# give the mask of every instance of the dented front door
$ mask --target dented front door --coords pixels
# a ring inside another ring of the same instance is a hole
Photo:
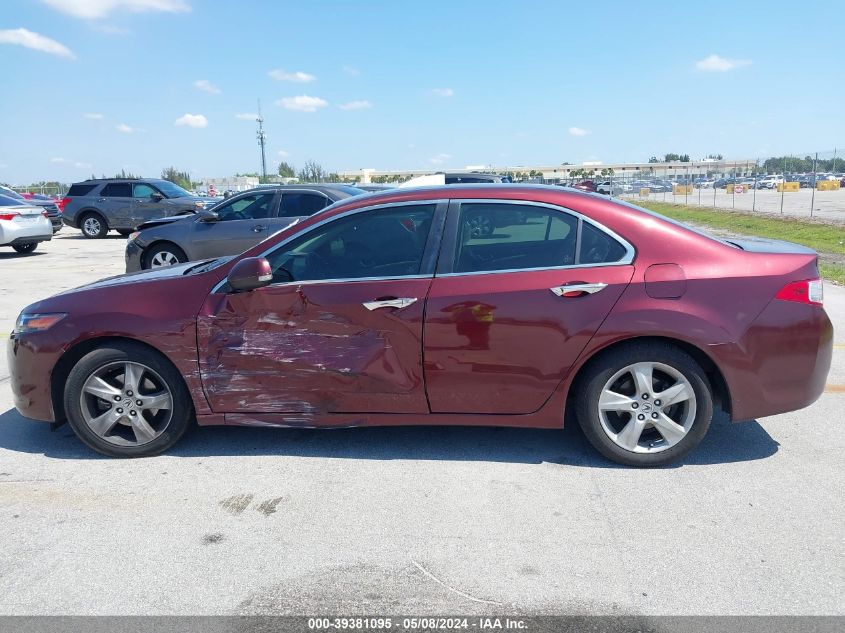
[[[312,415],[327,413],[428,413],[421,365],[423,312],[431,276],[418,278],[305,282],[280,284],[241,294],[210,294],[198,318],[198,344],[204,389],[214,412],[294,413]]]

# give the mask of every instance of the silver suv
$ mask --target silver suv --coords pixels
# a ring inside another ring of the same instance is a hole
[[[143,223],[151,220],[194,213],[216,203],[216,199],[193,195],[181,187],[169,181],[160,179],[93,179],[73,184],[61,203],[64,224],[79,229],[86,238],[103,238],[112,229],[123,235],[128,235]]]

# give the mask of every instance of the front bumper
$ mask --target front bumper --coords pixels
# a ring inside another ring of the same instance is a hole
[[[139,244],[137,240],[127,241],[125,256],[126,273],[135,272],[142,270],[142,265],[144,253],[143,247]]]
[[[58,349],[55,354],[40,348],[40,343],[34,344],[30,337],[12,334],[7,343],[7,358],[10,375],[10,384],[16,409],[25,417],[37,420],[51,422],[55,421],[51,395],[51,372],[60,355]]]

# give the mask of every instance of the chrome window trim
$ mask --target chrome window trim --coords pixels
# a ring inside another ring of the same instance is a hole
[[[349,210],[322,220],[310,226],[300,233],[296,233],[262,252],[254,257],[266,257],[271,253],[283,247],[293,240],[304,236],[316,229],[333,221],[359,213],[390,207],[431,205],[435,207],[439,204],[448,203],[448,199],[434,199],[430,200],[418,200],[376,204]],[[273,283],[264,287],[273,287],[294,284],[301,285],[317,283],[330,283],[364,281],[371,281],[432,278],[436,275],[432,274],[357,278],[342,278],[319,280],[307,280]],[[218,293],[227,282],[225,277],[212,288],[211,293]]]
[[[626,266],[632,264],[636,255],[636,250],[630,242],[611,229],[581,213],[572,209],[551,203],[514,199],[482,198],[456,198],[451,201],[459,203],[458,214],[463,204],[491,203],[500,204],[511,204],[541,207],[569,214],[584,222],[588,223],[598,230],[618,241],[625,249],[625,253],[621,259],[613,262],[577,264],[549,267],[524,268],[465,272],[454,272],[437,274],[436,277],[448,277],[514,273],[521,272],[533,272],[616,266]],[[581,225],[579,221],[578,229],[578,240],[576,253],[580,254]]]

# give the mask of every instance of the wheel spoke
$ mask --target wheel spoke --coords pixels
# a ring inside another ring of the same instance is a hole
[[[641,421],[632,416],[630,420],[617,436],[617,441],[622,447],[632,451],[637,447],[639,441],[645,425],[645,421]]]
[[[92,431],[102,438],[112,430],[122,416],[114,410],[110,410],[87,422]]]
[[[691,387],[685,382],[679,382],[660,393],[655,394],[655,399],[661,400],[661,407],[665,409],[667,407],[677,403],[689,400],[693,395]]]
[[[163,391],[148,395],[138,396],[138,400],[142,401],[141,408],[145,410],[152,410],[171,409],[171,397],[168,391]]]
[[[658,417],[650,420],[660,434],[668,444],[673,445],[679,442],[686,434],[686,429],[675,422],[664,413],[659,412]]]
[[[131,425],[135,435],[136,439],[139,444],[148,442],[154,439],[156,435],[156,432],[141,415],[131,418]]]
[[[636,363],[631,370],[635,383],[638,395],[648,394],[651,395],[653,387],[653,367],[651,363]]]
[[[606,389],[601,392],[599,403],[599,409],[605,411],[630,411],[635,399],[628,396]]]
[[[121,389],[111,385],[97,375],[88,381],[83,388],[84,392],[97,397],[103,400],[112,401],[115,396],[121,396]]]
[[[124,389],[131,390],[135,393],[137,393],[143,376],[144,371],[143,367],[131,362],[127,362],[124,366]]]

